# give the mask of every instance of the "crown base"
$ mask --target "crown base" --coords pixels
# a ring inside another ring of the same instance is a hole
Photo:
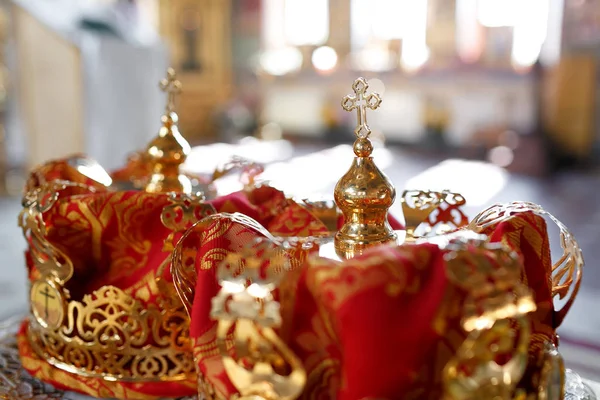
[[[195,372],[174,374],[175,375],[147,376],[128,376],[124,374],[117,374],[91,371],[87,369],[78,367],[73,364],[68,363],[55,357],[45,350],[43,340],[40,335],[41,332],[36,331],[36,323],[30,320],[27,325],[26,330],[26,334],[29,344],[36,354],[52,366],[64,371],[70,373],[88,378],[98,378],[106,381],[113,382],[147,383],[156,382],[172,382],[189,381],[195,379]],[[153,354],[149,354],[147,358],[152,358]]]
[[[357,239],[339,232],[335,235],[334,244],[336,254],[342,259],[350,259],[362,254],[369,248],[376,246],[388,244],[395,245],[398,243],[398,235],[390,229],[390,231],[386,231],[375,235],[361,236],[363,239]]]
[[[65,303],[64,296],[58,296],[60,290],[49,294],[51,299],[60,299],[57,304],[47,302],[47,314],[35,313],[36,302],[32,302],[33,318],[29,319],[26,336],[31,347],[38,356],[59,369],[81,376],[99,378],[108,381],[137,382],[158,382],[187,380],[194,377],[195,367],[187,339],[187,325],[182,307],[164,300],[155,305],[144,305],[118,288],[111,286],[105,286],[84,297],[82,302],[72,301]],[[46,289],[53,286],[43,285],[49,281],[38,281],[32,287],[32,299],[36,296],[39,288]],[[64,311],[63,318],[53,319],[57,308]]]

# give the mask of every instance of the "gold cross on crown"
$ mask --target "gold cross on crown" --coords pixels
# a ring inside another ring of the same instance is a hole
[[[354,132],[357,137],[361,139],[366,139],[371,132],[371,130],[367,122],[367,109],[375,110],[379,107],[382,101],[380,95],[376,93],[366,94],[368,87],[368,83],[365,78],[359,77],[361,78],[356,79],[352,86],[355,95],[348,95],[343,98],[341,104],[343,109],[349,112],[355,110],[357,111],[357,124]]]
[[[167,73],[167,77],[161,80],[159,85],[162,91],[168,94],[168,98],[166,108],[167,113],[173,112],[175,108],[175,99],[176,95],[181,93],[182,87],[181,82],[176,79],[176,74],[174,68],[168,68]]]

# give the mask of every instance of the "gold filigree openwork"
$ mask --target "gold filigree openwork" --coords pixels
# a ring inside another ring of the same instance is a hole
[[[455,229],[468,225],[468,219],[460,208],[467,203],[462,195],[445,190],[441,192],[416,190],[407,190],[402,193],[401,200],[406,227],[406,239],[410,240],[420,237],[426,237],[443,234]]]
[[[174,248],[176,243],[176,235],[186,230],[196,222],[208,216],[216,213],[216,209],[210,204],[204,202],[205,198],[202,193],[193,194],[189,194],[174,192],[168,194],[171,204],[164,207],[161,216],[161,220],[164,226],[171,230],[171,232],[164,243],[163,251],[171,252]]]
[[[445,257],[447,264],[447,274],[450,281],[467,292],[463,308],[462,328],[469,334],[454,356],[445,367],[443,376],[447,398],[455,400],[480,399],[490,399],[507,400],[512,399],[517,385],[524,374],[527,365],[529,341],[531,332],[530,323],[526,316],[537,309],[531,292],[520,280],[520,265],[518,257],[507,247],[498,243],[489,243],[484,235],[466,238],[457,237],[450,241]]]
[[[560,234],[560,242],[563,253],[559,259],[552,264],[552,295],[565,302],[555,313],[554,320],[557,326],[561,324],[572,305],[580,288],[583,271],[584,259],[580,246],[568,228],[560,221],[537,204],[526,202],[513,202],[506,204],[496,204],[478,214],[467,227],[473,231],[480,232],[487,228],[498,224],[518,213],[530,212],[536,215],[548,218],[558,226]]]
[[[223,361],[226,373],[240,394],[240,399],[288,400],[295,399],[303,390],[306,380],[306,373],[300,360],[272,329],[282,325],[278,302],[274,300],[272,292],[277,286],[285,271],[291,266],[285,250],[264,237],[247,247],[240,253],[230,253],[219,267],[218,274],[221,291],[213,298],[211,316],[218,320],[217,331],[217,342]],[[231,344],[229,332],[233,329],[233,344]]]
[[[87,296],[80,302],[71,300],[68,305],[66,322],[56,330],[45,329],[36,321],[30,322],[28,333],[30,341],[34,350],[52,364],[64,370],[86,376],[92,376],[125,381],[153,381],[189,379],[194,372],[194,366],[189,343],[187,317],[182,309],[174,309],[171,303],[160,301],[155,305],[150,305],[145,308],[142,304],[116,287],[105,286]]]

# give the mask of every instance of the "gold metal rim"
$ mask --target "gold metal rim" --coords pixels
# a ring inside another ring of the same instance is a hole
[[[136,378],[104,373],[95,373],[88,370],[82,369],[66,363],[51,356],[46,355],[38,342],[39,339],[31,328],[33,321],[29,320],[27,328],[27,338],[30,345],[37,355],[51,365],[66,372],[89,378],[96,378],[111,382],[130,382],[134,383],[149,382],[177,382],[196,379],[196,373],[180,374],[169,377],[143,378]]]

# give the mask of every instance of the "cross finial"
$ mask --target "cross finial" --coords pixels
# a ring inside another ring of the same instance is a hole
[[[168,97],[166,108],[167,113],[173,112],[175,108],[175,98],[177,94],[181,93],[181,82],[176,79],[176,74],[174,68],[168,68],[167,73],[167,77],[161,80],[159,85],[162,91],[166,92]]]
[[[361,78],[356,79],[352,86],[355,95],[348,95],[343,98],[341,104],[343,109],[349,112],[355,110],[357,111],[357,124],[354,132],[359,139],[366,139],[371,132],[371,130],[367,122],[367,109],[375,110],[379,107],[382,101],[381,97],[376,93],[367,94],[368,84],[365,78],[359,77]]]

